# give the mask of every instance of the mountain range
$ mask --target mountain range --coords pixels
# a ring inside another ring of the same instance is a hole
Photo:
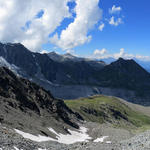
[[[34,53],[30,51],[21,44],[20,43],[14,44],[9,43],[5,44],[0,43],[0,65],[7,67],[19,76],[26,78],[38,84],[51,92],[54,96],[54,97],[66,99],[72,99],[89,96],[97,94],[102,94],[116,96],[120,97],[132,102],[145,105],[149,105],[150,103],[149,96],[150,98],[150,74],[138,64],[133,60],[125,60],[121,58],[109,64],[105,63],[104,61],[98,60],[93,60],[84,58],[80,58],[76,56],[72,56],[71,54],[60,55],[53,52],[46,54]]]

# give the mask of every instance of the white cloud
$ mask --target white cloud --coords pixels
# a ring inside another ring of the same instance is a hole
[[[104,47],[102,50],[96,49],[94,52],[95,57],[97,55],[99,57],[104,55],[108,52],[107,51]]]
[[[138,55],[138,53],[135,57],[135,58],[145,61],[150,61],[150,56],[146,56]]]
[[[131,59],[135,58],[141,60],[149,61],[150,59],[150,57],[149,56],[145,56],[136,54],[137,55],[126,53],[124,49],[125,48],[121,48],[119,52],[117,53],[112,54],[107,51],[109,50],[107,50],[104,48],[101,50],[96,49],[93,53],[92,59],[93,58],[99,59],[112,58],[117,59],[121,57],[125,59]]]
[[[116,7],[114,4],[110,10],[109,8],[109,13],[111,14],[118,13],[123,9],[119,6],[120,7]]]
[[[83,44],[90,41],[92,37],[91,35],[88,35],[88,31],[93,28],[93,27],[99,20],[101,18],[102,12],[99,7],[98,4],[99,0],[76,0],[76,6],[74,12],[76,13],[76,17],[72,23],[64,30],[61,33],[59,38],[57,34],[55,34],[51,40],[52,43],[65,50],[71,49],[75,47]]]
[[[75,51],[72,49],[68,49],[67,48],[66,53],[75,54]]]
[[[71,16],[67,4],[67,3],[72,0],[23,0],[25,1],[19,0],[0,0],[0,41],[5,42],[20,42],[26,46],[30,49],[34,51],[36,51],[40,50],[42,44],[47,42],[48,40],[48,35],[53,32],[54,32],[56,28],[60,25],[63,19]],[[44,12],[43,16],[40,18],[36,18],[37,13],[41,11],[42,9]],[[30,21],[30,25],[26,28],[25,25],[28,21]],[[24,30],[20,29],[25,26]]]
[[[41,54],[45,54],[50,53],[46,50],[41,50],[40,52]]]
[[[150,57],[149,56],[145,56],[137,54],[136,55],[127,53],[125,52],[124,48],[121,48],[119,53],[113,54],[113,57],[117,59],[121,57],[127,59],[133,59],[134,58],[142,60],[150,60]]]
[[[99,30],[102,31],[103,31],[103,30],[105,26],[105,24],[103,23],[99,26]]]
[[[121,18],[119,18],[115,20],[114,16],[112,16],[109,21],[109,24],[115,26],[117,26],[123,23],[123,22]]]
[[[121,48],[119,53],[116,53],[112,56],[117,59],[121,57],[129,57],[129,54],[125,53],[124,48]]]

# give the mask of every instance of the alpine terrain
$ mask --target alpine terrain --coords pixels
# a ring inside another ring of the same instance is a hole
[[[150,90],[150,73],[149,73],[133,60],[126,60],[122,58],[118,59],[118,60],[107,65],[105,62],[98,60],[94,60],[73,56],[70,54],[60,55],[56,53],[52,52],[47,54],[34,53],[30,51],[21,44],[10,44],[12,43],[4,44],[0,43],[0,62],[1,66],[6,66],[15,73],[20,76],[28,79],[38,84],[51,92],[55,97],[63,99],[73,99],[90,96],[97,94],[102,94],[119,97],[131,102],[144,105],[150,105],[149,97],[150,95],[149,88]]]
[[[126,60],[122,58],[108,65],[101,61],[75,57],[69,54],[59,55],[53,52],[48,54],[33,53],[20,44],[9,44],[0,44],[0,47],[0,106],[0,150],[6,150],[39,150],[44,149],[49,150],[53,149],[58,150],[63,150],[67,149],[74,150],[86,150],[87,148],[90,150],[108,150],[112,149],[119,150],[125,149],[127,150],[136,149],[138,150],[150,148],[149,136],[150,122],[150,108],[141,105],[150,105],[150,91],[150,74],[133,60]]]

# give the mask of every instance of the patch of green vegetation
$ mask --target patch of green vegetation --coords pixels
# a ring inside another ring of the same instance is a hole
[[[75,112],[77,112],[85,119],[83,120],[101,123],[105,123],[107,122],[111,123],[114,127],[119,127],[133,129],[138,128],[145,129],[145,127],[148,128],[150,128],[150,117],[145,115],[140,112],[133,111],[131,108],[117,98],[100,95],[101,96],[95,96],[87,98],[83,98],[75,100],[67,100],[65,101],[66,105],[70,108]]]

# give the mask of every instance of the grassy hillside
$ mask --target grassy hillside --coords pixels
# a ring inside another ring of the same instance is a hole
[[[74,112],[78,112],[84,119],[84,120],[89,121],[101,123],[110,123],[114,126],[116,127],[120,127],[132,129],[137,128],[145,128],[150,127],[150,117],[138,111],[138,112],[134,110],[130,107],[117,98],[113,97],[104,96],[100,95],[102,96],[96,96],[87,98],[83,98],[75,100],[66,100],[65,102],[67,106],[71,108]]]

